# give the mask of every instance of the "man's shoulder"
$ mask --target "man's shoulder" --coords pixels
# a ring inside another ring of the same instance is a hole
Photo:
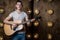
[[[27,13],[23,11],[23,14],[26,18],[27,14]]]
[[[13,11],[9,14],[15,14],[17,12]]]
[[[27,13],[23,11],[22,11],[22,13]]]
[[[11,13],[16,13],[16,11],[12,11]]]
[[[23,11],[22,13],[25,15],[27,13]]]

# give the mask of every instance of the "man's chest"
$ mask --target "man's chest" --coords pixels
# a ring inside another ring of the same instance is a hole
[[[13,20],[23,20],[25,16],[22,14],[14,14],[13,16]]]

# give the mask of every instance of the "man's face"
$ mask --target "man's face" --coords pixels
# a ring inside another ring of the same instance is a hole
[[[17,2],[16,7],[19,11],[22,7],[22,4],[19,2]]]

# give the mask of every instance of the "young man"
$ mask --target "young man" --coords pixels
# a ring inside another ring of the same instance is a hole
[[[23,6],[21,1],[17,1],[15,7],[16,7],[15,11],[11,12],[7,18],[6,16],[6,20],[5,18],[4,23],[13,25],[14,26],[15,26],[23,22],[25,18],[26,21],[28,21],[28,17],[26,13],[22,11],[21,10]],[[15,33],[17,34],[13,36],[12,40],[25,40],[25,31],[23,31],[25,30],[21,31],[17,33]],[[13,19],[13,21],[9,21],[12,17]],[[14,30],[19,30],[20,28],[19,27]],[[23,27],[23,23],[22,25],[19,26]],[[29,24],[29,22],[26,23]]]

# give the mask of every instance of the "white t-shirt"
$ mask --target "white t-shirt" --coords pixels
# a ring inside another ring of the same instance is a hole
[[[19,13],[15,11],[12,12],[8,15],[13,18],[13,22],[15,20],[21,20],[21,21],[26,17],[28,17],[26,13],[24,12]]]
[[[24,12],[19,13],[16,11],[14,11],[10,13],[9,16],[13,18],[13,21],[17,20],[24,21],[24,18],[27,17],[28,17],[26,13]],[[15,29],[17,30],[21,29],[19,28],[19,27]]]

